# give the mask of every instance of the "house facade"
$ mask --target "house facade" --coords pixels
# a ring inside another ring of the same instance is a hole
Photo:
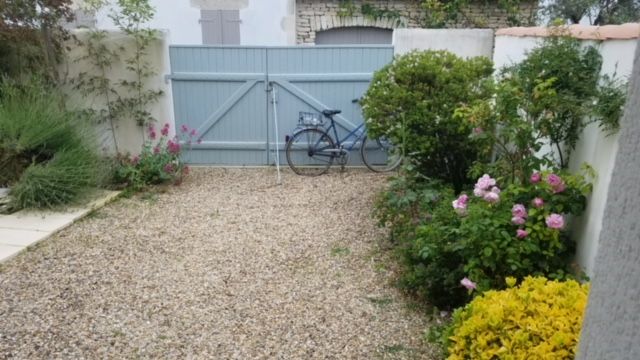
[[[396,28],[418,28],[423,26],[427,13],[420,0],[151,0],[157,14],[151,23],[151,27],[168,31],[170,44],[253,45],[281,46],[301,44],[309,45],[346,44],[390,44],[392,31]],[[475,27],[496,28],[509,26],[513,16],[500,8],[497,2],[483,2],[477,1],[462,10],[456,21],[448,23],[447,27],[464,28]],[[106,10],[88,17],[79,11],[78,22],[82,25],[93,25],[106,29],[115,29]],[[519,5],[518,19],[526,23],[535,15],[538,3],[525,1]]]

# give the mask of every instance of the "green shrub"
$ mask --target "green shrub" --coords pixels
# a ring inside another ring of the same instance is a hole
[[[478,359],[574,359],[589,291],[589,284],[582,285],[572,280],[561,282],[548,280],[542,277],[527,277],[519,286],[500,291],[488,291],[477,297],[470,303],[454,313],[452,326],[445,333],[445,343],[448,343],[449,360]],[[512,286],[516,279],[508,279]]]
[[[495,148],[497,161],[489,167],[480,164],[483,172],[489,172],[504,180],[524,182],[532,170],[544,167],[555,167],[564,168],[568,165],[571,152],[575,147],[585,126],[591,122],[597,122],[604,131],[611,133],[617,131],[625,100],[625,84],[615,79],[600,75],[602,57],[594,47],[582,47],[579,40],[561,36],[546,38],[542,44],[530,51],[522,62],[503,69],[495,90],[496,98],[477,102],[468,107],[460,108],[458,113],[471,126],[482,129],[473,136],[476,141],[484,140]],[[550,149],[543,146],[550,143]]]
[[[91,188],[95,188],[102,175],[102,169],[94,149],[90,144],[92,137],[90,132],[84,128],[76,114],[63,108],[63,98],[57,90],[35,81],[19,85],[5,82],[0,85],[2,96],[0,100],[0,185],[9,186],[14,208],[49,207],[66,204],[79,199],[81,195]]]
[[[479,57],[466,60],[446,51],[427,51],[425,52],[413,52],[395,58],[393,62],[377,72],[370,87],[362,100],[362,106],[368,132],[375,137],[384,136],[399,145],[404,154],[415,166],[415,170],[421,174],[434,179],[440,179],[454,187],[456,191],[460,191],[464,185],[471,183],[467,175],[469,167],[477,160],[488,154],[486,147],[468,138],[474,128],[455,114],[459,107],[470,106],[480,100],[488,99],[491,95],[491,86],[492,62],[488,59]]]

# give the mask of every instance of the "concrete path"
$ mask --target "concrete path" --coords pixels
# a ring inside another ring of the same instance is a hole
[[[0,215],[0,263],[5,261],[17,254],[25,248],[51,236],[51,235],[68,226],[92,211],[103,206],[117,196],[120,192],[110,191],[105,192],[85,206],[78,208],[71,208],[64,211],[33,211],[23,210],[10,215]]]

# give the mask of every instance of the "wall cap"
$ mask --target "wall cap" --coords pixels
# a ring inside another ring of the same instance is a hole
[[[620,25],[588,26],[589,25],[570,25],[567,28],[572,37],[584,40],[614,40],[635,39],[640,38],[640,23],[627,23]],[[515,27],[499,29],[496,32],[496,36],[534,37],[549,37],[552,33],[551,29],[558,29],[555,27]]]

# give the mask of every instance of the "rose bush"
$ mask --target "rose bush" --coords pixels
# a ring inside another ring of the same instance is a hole
[[[592,188],[583,176],[547,171],[533,173],[531,182],[521,185],[511,185],[502,190],[496,180],[487,174],[478,179],[472,195],[462,194],[455,199],[442,199],[427,222],[417,228],[414,239],[409,240],[403,253],[407,265],[403,283],[423,295],[438,307],[454,307],[466,303],[471,297],[468,291],[470,283],[477,291],[505,288],[504,278],[511,276],[520,279],[530,275],[541,275],[556,279],[571,277],[571,258],[574,252],[574,245],[566,228],[568,217],[580,215],[586,205],[586,196]]]

